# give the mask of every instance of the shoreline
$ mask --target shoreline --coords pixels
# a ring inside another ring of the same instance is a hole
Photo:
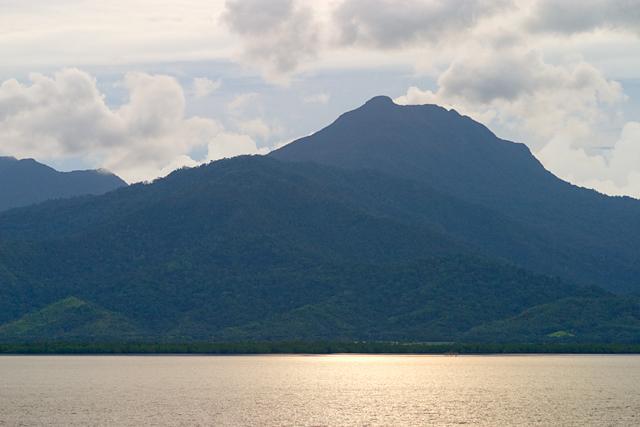
[[[43,343],[0,343],[0,355],[177,355],[229,355],[247,356],[254,355],[404,355],[410,356],[429,355],[455,356],[462,355],[570,355],[627,355],[640,354],[640,344],[580,344],[576,343],[500,344],[451,343],[445,344],[413,343],[361,342],[258,342],[228,343],[105,343],[41,342]]]

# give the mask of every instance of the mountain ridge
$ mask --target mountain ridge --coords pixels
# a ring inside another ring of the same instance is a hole
[[[272,152],[269,156],[283,161],[312,162],[353,170],[370,169],[393,176],[420,182],[457,199],[482,206],[530,228],[529,241],[535,241],[537,234],[558,248],[556,256],[548,259],[574,258],[575,268],[562,261],[549,267],[549,259],[537,260],[524,257],[513,260],[539,272],[561,275],[569,273],[572,280],[607,286],[614,290],[632,292],[638,284],[633,277],[640,274],[640,258],[636,255],[640,250],[640,201],[629,198],[611,197],[564,182],[546,170],[525,145],[500,139],[483,125],[454,111],[433,105],[396,105],[387,97],[376,97],[359,108],[341,115],[336,121],[318,132],[295,141]],[[602,259],[592,256],[598,253],[616,255]]]
[[[0,211],[31,205],[52,199],[66,198],[84,195],[99,195],[127,185],[127,183],[115,175],[105,170],[79,170],[67,172],[60,172],[51,167],[38,162],[33,159],[19,159],[4,156],[0,158]]]
[[[521,146],[497,139],[486,127],[440,107],[401,107],[377,97],[355,112],[347,113],[327,128],[291,145],[314,155],[318,144],[325,157],[284,159],[277,153],[267,156],[241,156],[174,172],[149,184],[136,184],[102,195],[52,201],[0,213],[0,325],[20,325],[22,341],[42,337],[54,325],[76,319],[74,307],[89,307],[74,325],[74,340],[91,339],[92,330],[109,318],[123,327],[122,340],[137,339],[156,341],[321,340],[483,341],[580,342],[640,342],[640,315],[620,292],[639,291],[636,247],[640,242],[632,227],[635,208],[582,192],[552,176]],[[586,312],[574,309],[577,300],[600,308],[592,323],[581,321]],[[470,194],[464,182],[498,180],[481,195]],[[349,164],[355,158],[342,155],[340,144],[362,153],[360,164]],[[525,195],[546,186],[552,189],[530,201]],[[516,165],[496,166],[495,160],[512,157]],[[518,187],[530,177],[543,177],[544,182]],[[458,177],[449,187],[439,183],[453,173]],[[520,180],[502,179],[517,168]],[[576,224],[557,214],[574,212]],[[473,172],[494,164],[480,179]],[[533,312],[534,326],[522,323]],[[616,315],[614,307],[625,307],[624,316]],[[13,340],[17,336],[0,336],[0,340]],[[599,228],[585,234],[599,220]],[[566,319],[557,313],[573,313]]]

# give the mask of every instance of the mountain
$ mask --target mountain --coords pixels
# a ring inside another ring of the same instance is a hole
[[[611,297],[606,291],[577,286],[557,278],[534,274],[500,260],[483,257],[472,247],[447,234],[440,221],[462,229],[467,223],[482,232],[482,222],[491,220],[456,201],[406,181],[367,171],[349,171],[309,164],[290,164],[263,157],[238,157],[193,169],[181,170],[151,184],[138,184],[103,195],[53,201],[0,214],[0,323],[1,340],[55,338],[92,340],[105,334],[94,326],[102,316],[90,311],[82,324],[66,307],[71,296],[116,316],[119,324],[137,325],[119,338],[178,340],[356,339],[455,340],[475,326],[517,315],[527,308],[566,298]],[[56,332],[65,319],[74,319],[68,333]],[[458,215],[457,221],[444,221]]]
[[[632,343],[637,341],[640,330],[640,299],[633,297],[577,298],[573,297],[559,300],[532,307],[513,317],[481,325],[472,329],[465,334],[464,339],[475,342],[577,342]]]
[[[120,315],[103,309],[74,297],[68,297],[33,313],[27,314],[22,318],[0,327],[0,336],[14,340],[71,340],[79,338],[83,340],[103,340],[129,338],[136,338],[140,333],[136,328]]]
[[[91,194],[95,195],[102,194],[127,185],[126,183],[115,175],[105,171],[87,170],[83,171],[61,172],[55,170],[32,159],[17,160],[11,157],[0,157],[0,211],[30,205],[51,199],[66,198],[81,195]]]
[[[150,184],[137,184],[100,195],[56,200],[0,213],[0,341],[76,340],[227,341],[250,340],[329,340],[476,341],[551,340],[640,342],[630,298],[604,289],[637,288],[620,273],[614,281],[604,281],[590,270],[582,273],[590,280],[579,280],[578,266],[615,253],[591,253],[590,239],[579,234],[581,224],[554,238],[558,226],[537,218],[473,197],[424,177],[415,159],[408,158],[396,172],[368,161],[386,147],[376,145],[377,134],[357,136],[372,126],[379,108],[392,108],[397,134],[377,161],[392,164],[404,156],[425,157],[440,144],[441,162],[457,157],[447,153],[447,141],[471,145],[476,130],[486,138],[475,142],[493,147],[478,149],[477,158],[458,161],[486,163],[485,156],[502,156],[505,162],[533,158],[519,145],[491,138],[484,127],[433,105],[406,109],[376,98],[314,136],[291,145],[316,148],[335,140],[354,145],[353,138],[337,139],[342,133],[330,129],[339,123],[361,139],[362,165],[329,164],[329,149],[321,159],[284,159],[282,150],[270,156],[244,156],[177,171]],[[636,206],[632,200],[608,198],[567,184],[532,166],[543,179],[608,203]],[[635,255],[624,251],[636,244],[630,229],[628,242],[620,245],[620,263],[630,277],[637,267],[626,262]],[[601,308],[589,323],[590,312],[570,309],[580,300]],[[423,133],[407,135],[402,132],[416,120]],[[600,243],[606,250],[615,246],[617,234]],[[439,142],[431,140],[431,133],[450,132]],[[519,202],[522,198],[501,194],[497,184],[491,191]],[[459,180],[469,179],[467,170],[458,170]],[[316,139],[330,130],[336,138]],[[603,223],[604,230],[619,226]],[[437,119],[442,114],[452,120]]]
[[[189,170],[180,170],[150,185],[138,184],[100,196],[53,201],[27,208],[12,210],[0,216],[0,261],[5,282],[0,300],[0,323],[12,321],[72,295],[122,314],[158,336],[223,337],[246,336],[246,328],[307,306],[325,303],[342,295],[355,297],[346,312],[357,312],[358,295],[369,292],[367,288],[377,283],[378,293],[393,290],[393,278],[411,267],[405,265],[407,259],[448,265],[450,256],[472,257],[471,251],[429,222],[417,226],[413,218],[418,213],[395,214],[404,207],[431,209],[430,194],[403,191],[406,183],[366,173],[342,171],[326,167],[289,164],[262,157],[240,157]],[[528,294],[530,301],[541,302],[583,291],[531,275],[531,280],[543,282],[553,297],[544,297],[533,291]],[[505,287],[513,278],[503,273],[501,264],[492,260],[486,274]],[[446,269],[451,275],[463,274],[472,268],[458,261]],[[426,286],[419,275],[408,278],[412,287]],[[378,294],[371,295],[381,309],[389,302]],[[369,336],[366,328],[357,330],[355,336]],[[318,330],[308,329],[307,336],[322,336]],[[523,289],[528,286],[529,276],[521,277]],[[453,287],[448,295],[452,297],[459,292]],[[415,197],[425,200],[415,204]]]
[[[640,201],[626,197],[611,197],[564,182],[546,170],[524,145],[499,139],[484,126],[454,111],[433,105],[399,106],[387,97],[376,97],[358,109],[344,114],[328,127],[312,135],[293,142],[271,153],[271,157],[285,161],[312,162],[353,170],[371,170],[421,183],[451,197],[486,209],[518,230],[517,242],[496,247],[494,237],[476,242],[493,255],[503,257],[540,273],[562,276],[578,282],[596,284],[617,292],[639,292],[640,286]],[[488,234],[501,232],[499,222]]]

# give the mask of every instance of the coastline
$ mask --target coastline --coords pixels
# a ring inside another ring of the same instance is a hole
[[[640,344],[626,344],[546,343],[513,343],[507,344],[463,343],[400,343],[378,342],[252,342],[230,343],[118,343],[42,342],[40,343],[0,343],[0,355],[288,355],[330,355],[334,354],[409,355],[491,355],[560,354],[640,354]]]

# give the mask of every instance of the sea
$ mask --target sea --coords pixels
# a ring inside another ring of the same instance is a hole
[[[529,425],[552,426],[640,426],[640,356],[560,355],[441,356],[354,355],[195,356],[0,356],[0,426],[392,426],[471,425],[492,426]]]

